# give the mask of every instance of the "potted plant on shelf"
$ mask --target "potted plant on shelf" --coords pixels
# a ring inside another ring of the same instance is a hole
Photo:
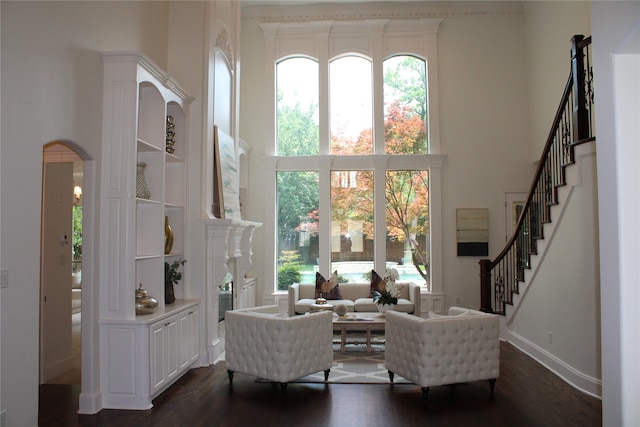
[[[170,264],[167,262],[165,262],[165,304],[171,304],[175,302],[175,297],[173,284],[178,284],[182,277],[183,273],[178,270],[180,266],[185,264],[187,260],[179,259]]]

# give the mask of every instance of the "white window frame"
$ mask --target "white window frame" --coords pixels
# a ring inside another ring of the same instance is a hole
[[[384,178],[386,170],[429,170],[430,276],[430,293],[442,294],[442,251],[441,176],[445,157],[440,150],[438,95],[437,32],[441,19],[381,19],[357,21],[319,21],[288,23],[264,23],[260,25],[265,39],[265,66],[267,81],[274,83],[266,89],[269,102],[265,107],[265,114],[273,119],[273,126],[265,131],[265,168],[267,183],[267,200],[276,200],[276,172],[281,171],[315,171],[319,172],[320,212],[330,212],[330,172],[340,170],[373,170],[375,175],[374,188],[374,215],[386,212]],[[375,98],[383,96],[383,61],[395,55],[411,55],[427,60],[427,85],[429,154],[409,155],[390,155],[384,154],[384,105]],[[338,156],[330,155],[329,114],[329,64],[331,60],[348,55],[362,55],[372,60],[373,72],[374,118],[373,123],[374,155]],[[280,157],[276,155],[276,64],[282,60],[303,55],[317,60],[319,65],[319,156]],[[277,260],[277,207],[273,203],[273,208],[265,212],[265,260]],[[331,264],[330,254],[331,235],[321,232],[319,236],[320,272],[328,272]],[[265,296],[284,293],[276,290],[277,279],[275,262],[264,262],[266,283],[273,283],[272,287],[265,286]],[[377,244],[374,251],[374,268],[378,271],[385,271],[386,246]],[[330,230],[331,215],[320,214],[319,230]],[[385,221],[376,221],[374,228],[375,236],[383,236],[387,233]]]

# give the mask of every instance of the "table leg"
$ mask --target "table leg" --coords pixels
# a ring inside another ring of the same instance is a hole
[[[371,352],[371,328],[369,327],[367,327],[366,332],[367,333],[366,336],[367,350],[369,355]]]
[[[346,336],[346,330],[345,326],[342,326],[341,329],[341,352],[344,352],[345,350]]]

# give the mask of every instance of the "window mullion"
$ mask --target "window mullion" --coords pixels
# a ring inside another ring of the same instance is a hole
[[[326,155],[330,154],[330,136],[329,101],[329,29],[324,26],[320,26],[316,25],[316,44],[319,68],[319,103],[318,107],[319,119],[319,151],[320,155]]]
[[[380,22],[375,22],[369,26],[372,51],[372,73],[373,119],[373,154],[385,154],[384,128],[384,94],[383,47],[384,23]]]
[[[322,272],[329,272],[331,265],[331,233],[328,231],[331,230],[331,176],[332,162],[330,156],[318,156],[319,180],[319,230],[326,230],[326,232],[322,232],[318,234],[319,262],[319,270]]]
[[[387,156],[374,156],[372,160],[374,171],[374,237],[376,235],[374,249],[374,269],[378,272],[384,272],[386,269],[386,237],[386,208],[385,185]]]

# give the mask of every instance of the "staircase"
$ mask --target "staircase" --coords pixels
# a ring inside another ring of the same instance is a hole
[[[567,182],[579,182],[579,167],[569,167],[575,164],[577,149],[579,155],[588,155],[595,143],[593,85],[593,78],[590,57],[591,38],[577,35],[572,38],[571,61],[571,71],[558,109],[525,204],[519,217],[514,233],[501,253],[493,260],[486,259],[480,261],[481,296],[481,310],[507,316],[507,307],[512,307],[517,304],[522,284],[535,274],[546,248],[546,240],[553,235],[566,206],[562,204],[571,196],[571,187],[567,186]],[[568,180],[568,173],[577,175]]]

